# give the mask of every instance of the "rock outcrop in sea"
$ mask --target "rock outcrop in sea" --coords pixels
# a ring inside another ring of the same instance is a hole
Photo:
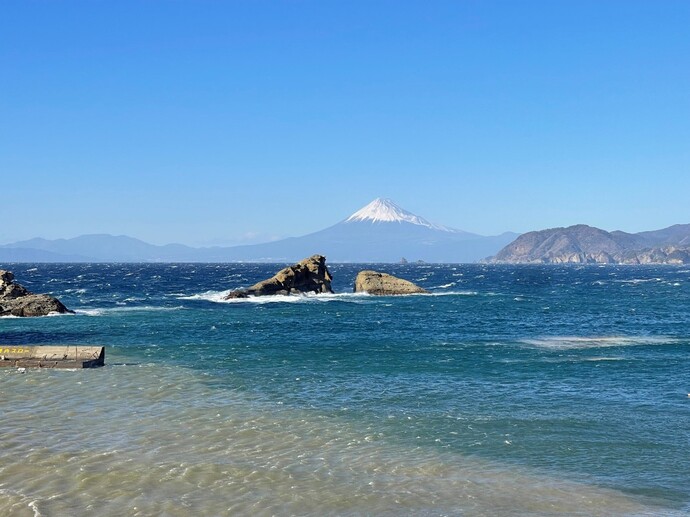
[[[43,316],[53,313],[71,313],[74,311],[69,310],[57,299],[46,294],[35,294],[29,291],[21,285],[14,282],[14,275],[10,271],[0,270],[0,316],[18,316],[22,317],[39,316]]]
[[[368,270],[364,270],[359,272],[355,280],[354,292],[364,292],[374,295],[396,295],[409,294],[428,293],[428,291],[407,280],[401,279],[389,274]]]
[[[316,293],[332,293],[331,283],[333,278],[326,265],[326,257],[317,254],[285,268],[269,279],[260,282],[247,289],[230,292],[224,299],[246,298],[252,296],[282,295]]]

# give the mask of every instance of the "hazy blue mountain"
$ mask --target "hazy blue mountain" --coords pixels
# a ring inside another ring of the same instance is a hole
[[[163,246],[152,245],[138,239],[125,236],[115,236],[104,234],[82,235],[74,238],[50,240],[37,238],[5,245],[0,248],[3,252],[14,249],[35,250],[35,258],[27,261],[42,261],[40,257],[45,256],[65,259],[49,261],[81,262],[146,262],[191,261],[198,260],[198,249],[178,244],[171,244]]]
[[[690,246],[690,224],[677,224],[660,230],[641,232],[636,234],[644,240],[647,245],[654,246],[674,245],[679,246]]]
[[[156,246],[127,236],[86,235],[70,239],[47,240],[38,238],[0,246],[0,260],[13,250],[22,250],[21,256],[15,251],[16,261],[28,261],[165,262],[222,262],[245,261],[268,262],[293,262],[316,253],[324,254],[330,262],[399,262],[403,257],[410,261],[441,262],[475,262],[498,251],[518,235],[513,233],[487,237],[435,224],[405,210],[389,200],[376,199],[344,220],[330,227],[307,235],[261,244],[227,247],[194,248],[178,244]]]
[[[25,262],[48,263],[81,262],[95,262],[94,258],[76,255],[62,254],[52,252],[38,249],[15,247],[7,247],[9,248],[0,247],[0,265],[4,263]]]

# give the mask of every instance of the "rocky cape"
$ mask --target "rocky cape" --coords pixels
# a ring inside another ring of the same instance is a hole
[[[29,291],[21,285],[14,282],[14,276],[11,272],[4,270],[0,270],[0,316],[17,316],[21,317],[40,316],[44,316],[53,313],[73,313],[68,309],[57,299],[46,294],[35,294]]]
[[[426,294],[430,292],[407,280],[401,279],[389,274],[370,270],[364,270],[359,272],[355,280],[354,292],[364,292],[374,295],[392,295],[415,294]]]
[[[246,298],[252,296],[282,295],[316,293],[332,293],[331,283],[332,277],[326,265],[326,258],[321,255],[314,255],[291,266],[286,267],[269,279],[260,282],[245,290],[232,291],[224,299]]]
[[[690,224],[676,225],[660,230],[636,233],[628,233],[620,231],[610,232],[586,225],[577,225],[564,228],[556,228],[525,233],[506,246],[494,256],[483,261],[490,263],[502,263],[561,264],[568,263],[625,264],[690,264]]]

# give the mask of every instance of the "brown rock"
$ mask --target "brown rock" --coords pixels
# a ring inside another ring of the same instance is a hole
[[[28,316],[43,316],[52,313],[69,313],[73,312],[68,309],[57,299],[46,294],[33,294],[22,286],[18,284],[14,283],[14,276],[11,272],[4,270],[0,270],[0,316],[6,316],[10,315],[23,317]]]
[[[332,293],[331,283],[332,277],[326,266],[325,257],[320,255],[314,255],[295,264],[285,268],[269,279],[260,282],[245,290],[232,291],[224,299],[246,298],[250,296],[282,295],[314,293]]]
[[[410,294],[427,293],[430,292],[409,281],[384,273],[369,270],[365,270],[358,273],[355,282],[354,292],[365,292],[374,295],[397,295]]]

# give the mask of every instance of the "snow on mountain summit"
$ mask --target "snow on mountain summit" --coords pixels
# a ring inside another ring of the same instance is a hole
[[[390,199],[377,198],[353,214],[345,220],[346,223],[352,222],[391,223],[389,222],[406,223],[427,227],[431,229],[452,232],[456,232],[456,230],[443,226],[434,224],[421,217],[414,214],[404,209],[397,205]]]

